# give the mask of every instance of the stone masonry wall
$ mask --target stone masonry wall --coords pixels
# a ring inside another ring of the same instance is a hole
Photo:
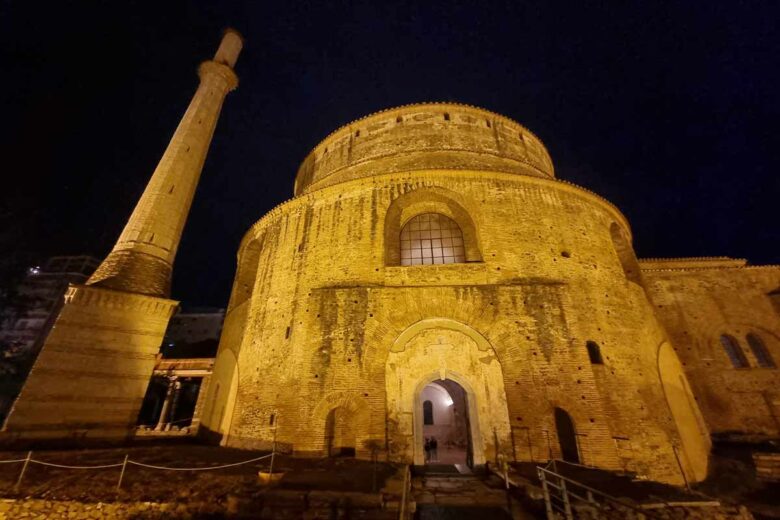
[[[683,364],[706,422],[713,434],[746,437],[779,437],[780,431],[780,371],[777,367],[762,368],[745,339],[748,333],[756,334],[765,345],[776,365],[780,365],[780,315],[773,306],[769,293],[780,287],[780,266],[737,267],[721,266],[716,258],[711,261],[692,260],[689,267],[679,261],[674,268],[663,269],[656,261],[651,269],[644,269],[643,274],[657,314],[663,323]],[[734,368],[720,340],[722,334],[729,334],[738,341],[749,364],[749,368]]]
[[[482,424],[483,457],[492,461],[500,451],[518,460],[544,460],[561,455],[552,414],[555,407],[564,408],[574,420],[583,462],[607,468],[623,468],[660,480],[682,483],[681,464],[673,449],[680,443],[658,375],[657,351],[665,336],[640,285],[627,281],[610,235],[610,224],[617,223],[629,237],[627,222],[612,206],[588,192],[559,181],[501,173],[457,171],[419,172],[362,178],[301,196],[268,213],[248,234],[239,253],[239,268],[211,389],[222,388],[218,396],[212,392],[204,414],[204,425],[223,434],[223,444],[267,448],[273,436],[302,454],[324,454],[326,413],[338,406],[354,413],[358,455],[367,455],[360,443],[377,442],[391,459],[412,461],[412,427],[414,412],[393,418],[388,390],[399,386],[386,380],[390,352],[405,330],[411,341],[424,320],[442,320],[430,330],[458,330],[487,344],[485,352],[498,361],[502,380],[478,378],[475,373],[455,373],[473,392],[475,399],[506,410],[507,429],[492,419]],[[460,264],[402,267],[385,265],[386,247],[398,247],[384,239],[387,210],[413,192],[417,202],[429,193],[452,203],[417,203],[409,211],[445,213],[457,206],[474,221],[481,261]],[[605,364],[591,365],[585,346],[588,339],[599,343]],[[231,420],[216,420],[210,409],[232,410]],[[444,350],[437,371],[455,363]],[[415,385],[420,381],[400,381],[401,385]],[[252,288],[239,298],[245,285]]]

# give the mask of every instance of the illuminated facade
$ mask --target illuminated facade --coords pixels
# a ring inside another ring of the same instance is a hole
[[[551,159],[542,143],[526,129],[501,115],[459,104],[421,104],[386,110],[342,127],[316,146],[303,163],[295,181],[295,198],[273,209],[250,229],[240,246],[237,271],[202,424],[227,446],[268,448],[273,437],[299,455],[325,455],[346,448],[365,458],[377,447],[391,460],[423,464],[426,432],[423,390],[431,384],[456,385],[464,391],[468,431],[467,462],[478,465],[505,455],[511,460],[543,460],[561,456],[604,468],[630,470],[653,479],[679,484],[705,477],[711,434],[719,426],[707,401],[701,410],[684,373],[685,342],[674,309],[655,305],[653,298],[672,298],[687,286],[673,281],[679,268],[687,279],[698,280],[697,260],[680,260],[667,265],[636,261],[628,221],[613,205],[589,191],[555,178]],[[778,320],[766,292],[780,284],[777,267],[751,268],[730,265],[736,275],[756,276],[762,283],[734,280],[733,287],[760,301],[757,325],[769,350],[777,358]],[[730,318],[723,315],[718,324],[689,331],[714,352]],[[757,416],[764,435],[778,435],[776,418],[765,408],[743,411]],[[777,371],[767,367],[753,387],[768,394],[778,387]],[[720,391],[697,370],[688,374],[696,389],[709,388],[713,397]],[[711,361],[722,372],[734,371],[718,350]],[[720,264],[715,260],[699,260],[705,270]]]
[[[233,68],[242,47],[241,37],[230,29],[225,34],[213,59],[203,62],[199,68],[200,84],[155,171],[113,249],[84,284],[71,284],[64,297],[64,304],[0,433],[0,444],[99,440],[120,441],[133,435],[145,393],[151,378],[165,331],[179,303],[169,298],[172,267],[183,229],[224,99],[239,83]]]
[[[721,258],[636,260],[629,223],[614,205],[585,189],[555,178],[552,161],[542,142],[525,128],[504,116],[467,105],[436,103],[405,106],[376,113],[337,130],[313,149],[297,172],[293,198],[270,211],[248,231],[238,250],[238,266],[207,395],[193,405],[201,419],[200,433],[227,446],[268,449],[275,441],[300,456],[326,456],[337,452],[423,465],[431,454],[425,439],[437,437],[444,455],[475,467],[496,460],[539,461],[560,458],[676,484],[705,478],[712,435],[765,439],[780,437],[780,379],[775,363],[780,357],[780,267],[752,267],[739,260]],[[177,302],[169,299],[170,275],[178,243],[223,100],[238,83],[232,68],[241,48],[241,37],[228,31],[215,58],[202,64],[200,87],[115,248],[85,284],[70,286],[61,313],[3,430],[0,440],[121,439],[133,433],[141,402],[155,367],[157,351]],[[164,409],[154,429],[165,430],[174,414]],[[184,364],[170,370],[211,370]],[[175,396],[175,382],[164,390]]]

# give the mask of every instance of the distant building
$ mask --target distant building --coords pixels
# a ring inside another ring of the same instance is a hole
[[[225,313],[224,308],[192,307],[177,314],[170,320],[155,368],[138,418],[139,434],[145,435],[174,434],[192,434],[196,432],[203,403],[208,388]]]
[[[167,358],[211,357],[215,356],[217,344],[221,333],[225,312],[225,308],[201,307],[194,307],[181,311],[172,318],[166,331],[162,350],[163,356]],[[204,351],[208,351],[210,343],[214,345],[212,351],[204,355]]]
[[[95,270],[101,261],[91,256],[58,256],[50,258],[41,266],[36,265],[29,267],[26,275],[17,288],[19,305],[0,310],[0,400],[0,421],[10,406],[39,351],[62,305],[65,292],[70,284],[83,284]]]

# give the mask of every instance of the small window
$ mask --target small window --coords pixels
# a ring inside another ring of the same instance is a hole
[[[444,113],[444,119],[445,121],[449,121],[450,120],[450,116],[449,113]]]
[[[592,341],[587,341],[586,346],[588,354],[591,364],[603,364],[603,360],[600,351],[600,347],[596,342]]]
[[[749,368],[748,362],[741,347],[736,339],[732,336],[723,334],[720,338],[721,343],[729,358],[734,368]]]
[[[275,414],[270,414],[269,421],[269,425],[273,426],[275,422]]]
[[[754,333],[749,333],[746,337],[747,342],[757,361],[760,367],[769,368],[774,368],[777,366],[760,337]]]
[[[433,403],[429,400],[423,401],[423,411],[424,425],[434,425],[433,412]]]

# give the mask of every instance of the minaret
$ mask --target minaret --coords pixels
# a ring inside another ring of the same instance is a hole
[[[200,85],[150,180],[113,249],[85,285],[70,285],[63,307],[0,433],[0,446],[51,441],[121,440],[132,434],[168,323],[178,304],[169,298],[173,262],[205,159],[226,94],[237,87],[238,79],[233,69],[242,47],[242,38],[236,31],[228,29],[214,57],[199,66]]]
[[[237,87],[238,79],[232,68],[242,47],[242,38],[233,30],[227,30],[213,60],[202,63],[199,68],[200,84],[190,104],[149,182],[112,251],[86,284],[123,291],[156,296],[169,296],[172,266],[206,156],[226,94]]]

